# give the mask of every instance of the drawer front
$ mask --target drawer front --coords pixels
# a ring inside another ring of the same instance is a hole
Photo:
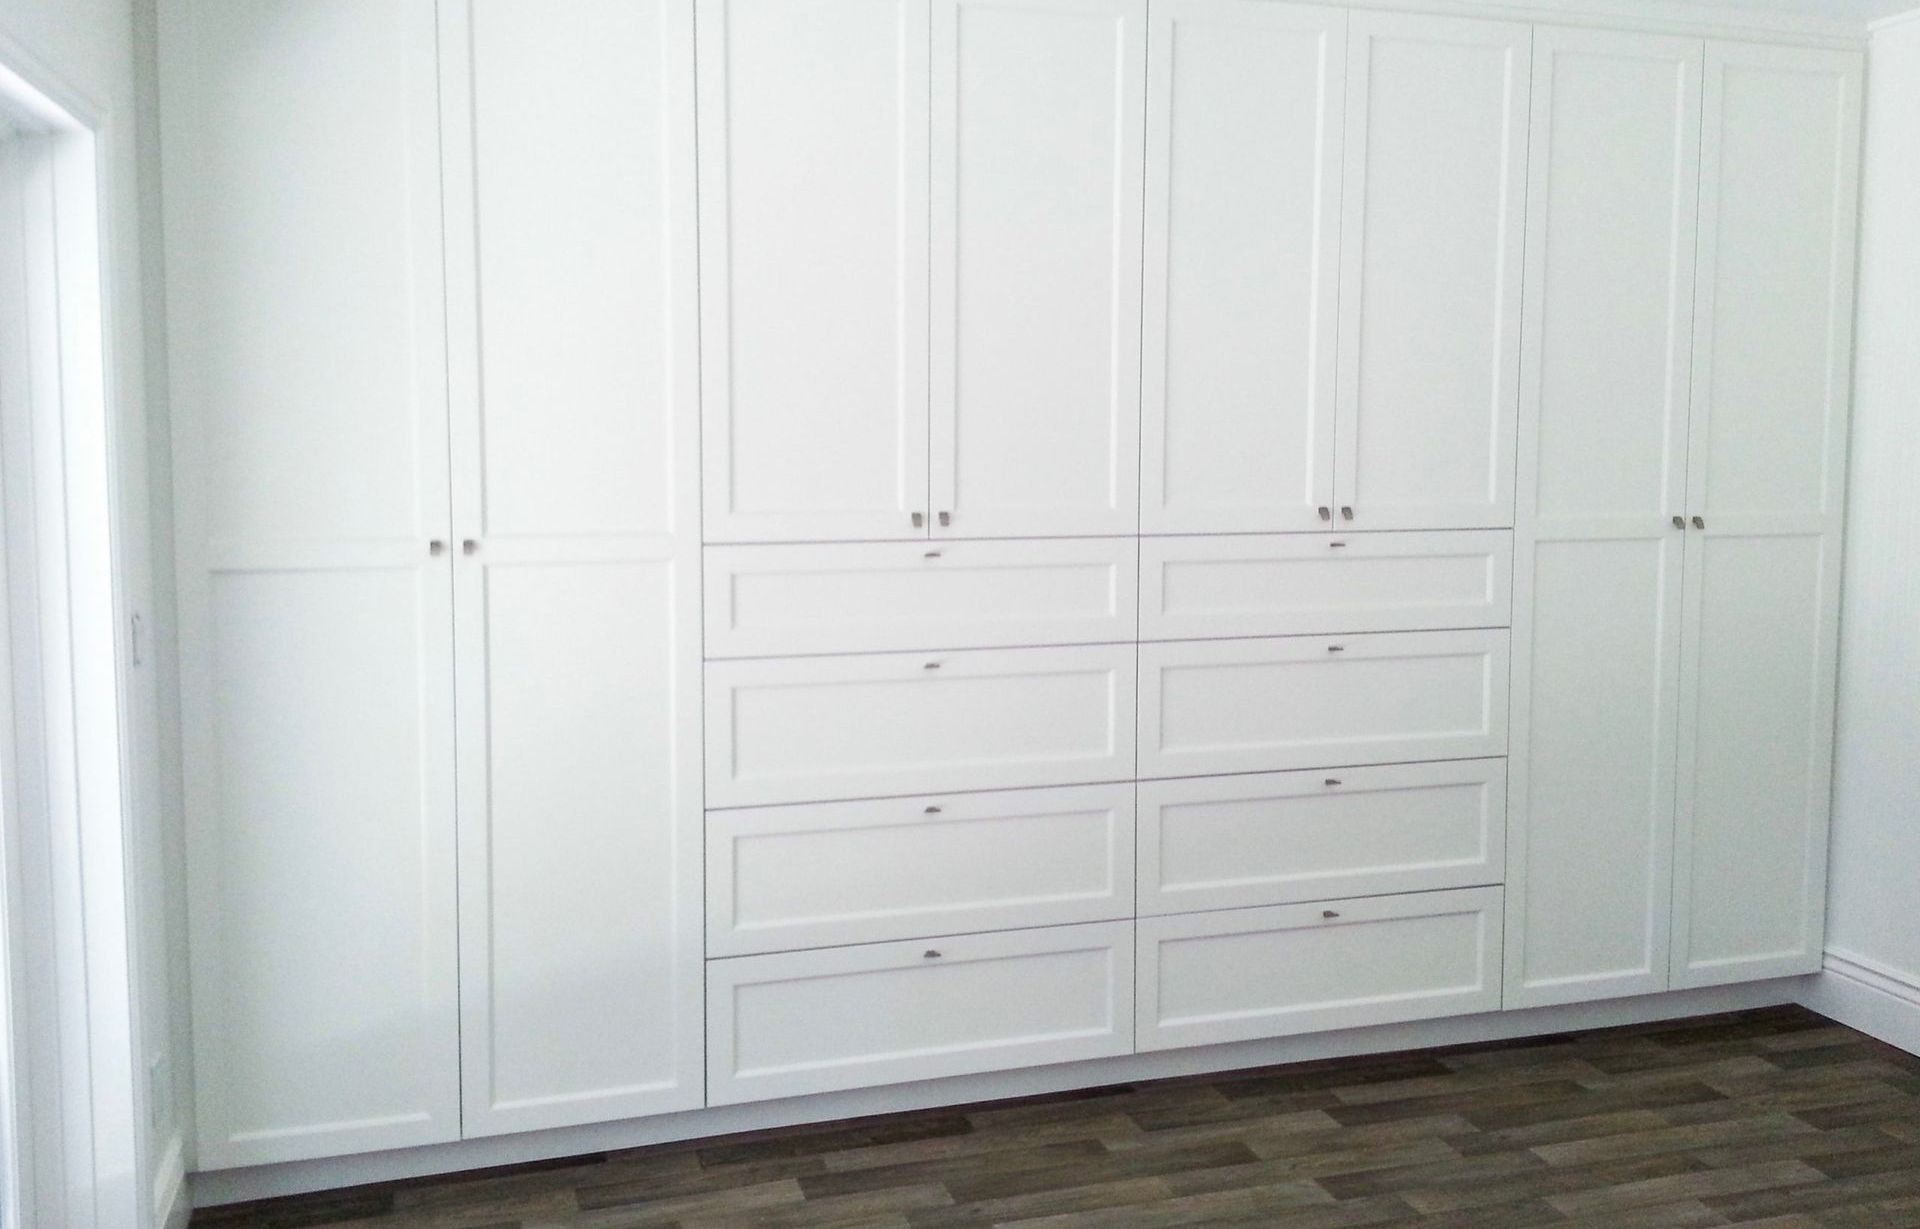
[[[1131,922],[1112,922],[709,961],[708,968],[708,1104],[718,1105],[1125,1054],[1132,1051],[1133,956]]]
[[[1131,785],[1103,785],[714,811],[707,818],[708,955],[731,955],[1126,918],[1133,914],[1134,793]]]
[[[1497,1010],[1500,1006],[1501,888],[1488,888],[1151,918],[1138,922],[1139,989],[1136,1028],[1140,1051],[1237,1041]]]
[[[1512,537],[1507,531],[1250,535],[1142,539],[1140,638],[1167,639],[1504,627],[1511,621]]]
[[[1139,913],[1164,914],[1497,884],[1504,876],[1505,759],[1476,760],[1156,781],[1139,785]]]
[[[707,803],[715,807],[1126,780],[1133,777],[1134,646],[1100,646],[728,661],[706,667]]]
[[[1144,778],[1495,756],[1506,754],[1508,632],[1483,630],[1141,644],[1139,772]]]
[[[957,541],[709,548],[706,553],[706,651],[709,658],[1133,641],[1136,634],[1137,551],[1133,538],[1028,541]]]

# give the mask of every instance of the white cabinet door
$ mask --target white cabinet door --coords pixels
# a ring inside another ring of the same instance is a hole
[[[1124,921],[732,958],[708,962],[709,1089],[715,1106],[1126,1054],[1133,1050],[1133,924]]]
[[[1463,528],[1512,524],[1530,37],[1527,25],[1383,13],[1354,13],[1350,20],[1340,294],[1339,426],[1336,474],[1338,517],[1360,528]]]
[[[705,553],[706,653],[711,658],[1133,641],[1136,632],[1138,543],[1124,537],[1017,541],[945,541],[938,543],[864,543],[712,547]]]
[[[1528,1006],[1657,991],[1666,987],[1684,534],[1673,520],[1684,510],[1701,53],[1699,41],[1544,27],[1536,32],[1519,484],[1506,986],[1509,1006]]]
[[[700,235],[706,537],[716,541],[924,537],[927,502],[929,41],[928,0],[698,0]]]
[[[1499,1010],[1500,1006],[1500,887],[1482,888],[1146,918],[1137,922],[1136,1037],[1141,1052]]]
[[[1139,646],[1139,775],[1152,778],[1505,755],[1506,748],[1508,632],[1491,630],[1144,643]]]
[[[1147,532],[1288,531],[1322,528],[1332,507],[1337,279],[1346,14],[1339,9],[1243,0],[1154,0],[1149,36],[1142,437],[1142,529]]]
[[[1133,534],[1137,526],[1141,235],[1146,0],[933,0],[932,325],[933,530],[968,536]],[[818,311],[819,296],[808,288],[805,302]]]
[[[1858,54],[1710,43],[1706,56],[1703,172],[1688,493],[1689,523],[1681,700],[1673,983],[1685,987],[1818,970],[1821,961],[1854,262],[1862,58]]]
[[[464,1127],[471,1137],[692,1108],[702,1103],[700,656],[693,125],[692,0],[477,0],[442,5],[455,479]]]
[[[896,940],[913,937],[1130,918],[1133,914],[1134,785],[1119,784],[716,810],[707,819],[708,954],[719,956]]]
[[[883,654],[710,662],[705,669],[707,803],[715,807],[1126,780],[1133,779],[1134,645],[1126,644],[914,654]]]
[[[166,148],[171,376],[175,426],[189,889],[199,1165],[211,1169],[443,1142],[459,1136],[450,576],[446,555],[448,478],[434,6],[421,0],[262,6],[245,0],[204,0],[166,8]]]

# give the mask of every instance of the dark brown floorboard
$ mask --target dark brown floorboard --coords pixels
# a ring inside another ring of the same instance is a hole
[[[1920,1060],[1794,1006],[1658,1024],[1419,1052],[1334,1060],[773,1131],[205,1210],[192,1220],[199,1229],[982,1229],[1143,1229],[1199,1225],[1302,1229],[1378,1226],[1389,1229],[1666,1229],[1738,1225],[1769,1229],[1920,1229]]]

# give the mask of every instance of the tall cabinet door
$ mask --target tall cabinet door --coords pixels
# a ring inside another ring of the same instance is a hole
[[[932,484],[935,531],[964,536],[1132,534],[1138,523],[1139,345],[1146,0],[933,0]]]
[[[442,1142],[458,1137],[454,784],[446,410],[434,4],[419,0],[261,6],[248,0],[199,0],[164,7],[168,285],[176,460],[191,953],[199,1165],[213,1169]]]
[[[1344,11],[1255,0],[1155,0],[1149,36],[1142,437],[1142,530],[1149,532],[1299,531],[1325,527],[1333,497],[1335,347],[1346,16]]]
[[[1521,1007],[1657,991],[1666,988],[1684,535],[1674,522],[1684,510],[1700,94],[1700,41],[1544,27],[1535,33],[1519,462],[1507,900],[1506,1003]]]
[[[713,541],[870,539],[925,536],[927,515],[928,327],[928,0],[698,0],[699,170],[706,536]]]
[[[446,98],[458,670],[463,1126],[470,1137],[684,1109],[701,1105],[701,823],[692,0],[473,0],[442,5]]]
[[[1340,311],[1340,375],[1336,483],[1340,518],[1356,528],[1438,529],[1506,526],[1512,524],[1530,40],[1528,25],[1357,11],[1350,19]]]
[[[1821,959],[1853,284],[1861,66],[1859,55],[1755,45],[1709,44],[1706,57],[1700,240],[1691,427],[1685,657],[1683,661],[1673,982],[1687,987],[1818,970]]]

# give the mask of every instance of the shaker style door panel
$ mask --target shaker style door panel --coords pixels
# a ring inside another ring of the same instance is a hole
[[[1684,530],[1674,522],[1684,509],[1698,153],[1701,43],[1658,36],[1541,28],[1535,35],[1517,544],[1506,991],[1509,1005],[1533,1006],[1663,990],[1667,980]]]
[[[708,955],[716,956],[895,940],[920,936],[1129,918],[1133,914],[1134,786],[1126,784],[990,792],[714,811],[707,820]]]
[[[1454,18],[1356,11],[1350,18],[1340,293],[1339,433],[1336,448],[1336,522],[1350,520],[1355,528],[1468,528],[1512,525],[1529,68],[1529,26]]]
[[[1706,58],[1700,239],[1689,487],[1689,532],[1681,690],[1673,984],[1691,986],[1817,971],[1822,951],[1853,287],[1862,64],[1859,54],[1710,43]]]
[[[818,653],[1039,645],[1131,641],[1135,638],[1137,546],[1133,539],[1094,538],[1015,541],[964,541],[712,547],[706,553],[706,653],[713,658]]]
[[[698,438],[695,368],[692,0],[572,0],[560,8],[534,0],[442,1],[449,253],[459,734],[463,1124],[469,1138],[693,1108],[703,1102],[701,1051]]]
[[[1172,642],[1140,645],[1139,773],[1143,777],[1169,777],[1505,755],[1508,633],[1498,630]]]
[[[1140,286],[1146,0],[933,0],[932,328],[932,500],[934,532],[961,536],[1132,535],[1138,524]]]
[[[928,5],[920,0],[698,0],[701,360],[704,413],[705,535],[715,541],[924,537],[927,489],[928,169]]]
[[[706,669],[707,804],[715,807],[1126,780],[1134,777],[1133,730],[1135,651],[1131,644],[1071,647],[708,662]]]
[[[1142,398],[1142,530],[1148,533],[1316,529],[1333,502],[1335,348],[1346,14],[1343,10],[1249,0],[1154,0],[1150,12],[1146,185],[1145,332]]]
[[[709,961],[708,1080],[711,1104],[719,1105],[1126,1054],[1133,1052],[1133,924],[1125,921],[988,934],[973,934]]]
[[[434,5],[418,0],[264,6],[240,0],[170,4],[163,15],[170,372],[174,419],[191,970],[200,1166],[215,1169],[444,1142],[459,1137],[453,730],[446,428],[447,401]]]

